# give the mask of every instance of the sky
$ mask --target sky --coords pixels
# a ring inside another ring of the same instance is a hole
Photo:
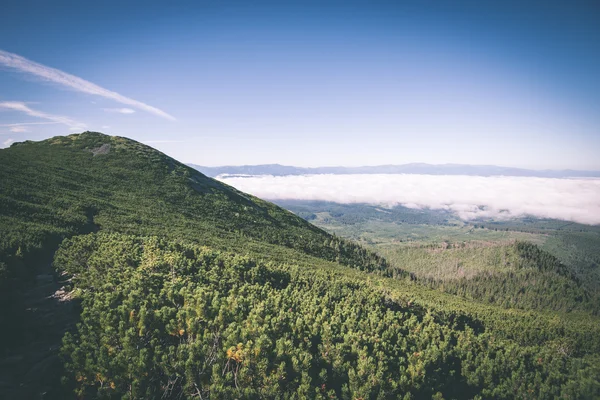
[[[600,4],[596,1],[409,1],[316,1],[252,2],[242,1],[112,2],[3,0],[0,15],[0,148],[16,141],[35,140],[89,130],[124,136],[149,144],[183,162],[209,166],[276,163],[299,166],[357,166],[420,162],[500,165],[538,169],[600,169]]]

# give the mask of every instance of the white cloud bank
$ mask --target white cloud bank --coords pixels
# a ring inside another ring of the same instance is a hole
[[[543,218],[552,218],[588,224],[600,224],[600,179],[560,179],[525,177],[483,177],[473,176],[393,175],[381,174],[377,175],[324,175],[228,177],[224,175],[216,178],[230,185],[261,198],[272,200],[294,199],[303,200],[319,200],[343,203],[364,203],[388,205],[401,205],[414,208],[446,209],[454,212],[461,218],[467,220],[479,217],[508,218],[527,215]]]
[[[16,54],[0,50],[0,65],[14,69],[20,72],[30,74],[47,81],[57,84],[82,92],[107,98],[115,101],[153,114],[171,120],[175,120],[175,118],[167,113],[157,108],[136,100],[121,95],[78,77],[56,69],[34,62]]]

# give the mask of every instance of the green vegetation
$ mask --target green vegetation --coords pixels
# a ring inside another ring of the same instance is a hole
[[[350,242],[335,238],[280,208],[213,180],[151,148],[127,139],[92,133],[53,138],[39,143],[27,142],[15,145],[1,153],[0,200],[0,324],[20,318],[15,293],[33,279],[37,265],[51,262],[53,253],[64,238],[100,230],[149,235],[160,233],[163,237],[180,238],[221,249],[236,249],[261,254],[269,254],[267,243],[289,246],[310,254],[369,270],[385,269],[385,261]],[[11,340],[0,340],[4,346]]]
[[[527,237],[544,238],[546,234],[498,231],[466,225],[445,213],[432,215],[418,210],[398,211],[396,217],[388,217],[388,210],[370,210],[371,215],[337,221],[344,216],[321,210],[304,210],[306,217],[322,225],[323,217],[352,229],[375,222],[386,226],[437,227],[454,232],[486,232],[504,242],[478,246],[457,240],[441,245],[414,240],[400,241],[371,232],[371,251],[343,238],[343,228],[333,236],[285,210],[206,177],[159,152],[131,140],[89,132],[36,142],[19,143],[0,151],[0,319],[3,327],[0,354],[6,360],[16,357],[28,339],[21,333],[28,323],[23,289],[37,286],[39,273],[51,264],[65,282],[64,292],[78,304],[79,323],[66,328],[60,351],[64,377],[37,391],[58,398],[340,398],[344,399],[451,398],[596,398],[600,396],[600,320],[591,290],[580,282],[587,269],[575,270],[531,244],[511,240]],[[18,381],[6,390],[12,398],[34,397],[24,395]],[[593,252],[586,259],[579,251],[571,253],[583,262],[596,259]],[[458,261],[465,274],[458,279],[452,275]],[[500,277],[511,284],[499,291],[495,285]],[[42,323],[36,335],[42,341],[46,334]],[[432,260],[441,261],[436,270],[426,268]],[[528,285],[539,278],[540,285]]]
[[[293,212],[299,216],[322,228],[339,236],[349,238],[364,245],[393,244],[403,245],[422,244],[435,244],[447,241],[452,243],[477,240],[482,241],[499,241],[522,240],[540,244],[544,243],[547,233],[509,230],[508,228],[499,228],[484,229],[482,224],[466,223],[447,211],[413,209],[400,206],[389,208],[364,204],[341,204],[318,201],[278,200],[277,204]]]
[[[257,264],[248,258],[219,253],[204,248],[163,242],[155,238],[139,239],[131,236],[101,235],[81,236],[64,244],[56,257],[56,265],[75,277],[73,284],[82,292],[83,308],[82,321],[76,333],[66,337],[63,351],[79,395],[86,397],[123,396],[127,398],[187,397],[218,398],[397,398],[516,397],[523,398],[592,397],[598,394],[597,376],[598,370],[595,356],[573,357],[563,353],[571,350],[555,341],[550,347],[520,346],[510,341],[495,340],[491,333],[476,334],[471,327],[437,323],[435,314],[385,296],[359,281],[323,273],[308,273],[304,268]]]
[[[569,269],[550,254],[527,242],[515,242],[507,244],[495,244],[487,242],[473,242],[450,245],[445,241],[441,245],[413,246],[379,246],[379,252],[404,274],[408,270],[417,281],[430,287],[469,298],[498,304],[508,308],[513,307],[528,309],[548,309],[566,311],[580,310],[596,314],[600,311],[600,300],[597,294],[586,289]]]
[[[526,218],[508,221],[473,221],[469,223],[458,220],[445,211],[411,209],[399,206],[389,209],[365,204],[347,205],[325,202],[299,201],[279,201],[280,205],[308,219],[313,223],[335,234],[352,239],[382,255],[392,266],[391,275],[405,276],[406,271],[417,282],[436,289],[476,300],[489,302],[508,307],[570,311],[576,310],[598,315],[600,311],[600,227],[561,221]]]
[[[101,230],[151,235],[158,232],[167,237],[177,238],[181,237],[221,248],[244,245],[248,240],[289,246],[328,259],[342,258],[342,262],[359,261],[366,269],[377,269],[383,260],[371,259],[358,247],[347,241],[343,247],[348,251],[364,254],[359,259],[353,260],[354,255],[338,254],[339,239],[331,243],[331,236],[287,211],[209,178],[153,149],[127,139],[91,133],[53,138],[43,142],[18,144],[2,152],[2,166],[1,221],[3,231],[0,254],[27,256],[42,248],[55,247],[64,237]],[[101,148],[106,150],[97,154],[93,152]]]

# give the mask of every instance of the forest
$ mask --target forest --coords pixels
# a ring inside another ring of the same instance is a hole
[[[205,176],[150,147],[128,139],[89,132],[18,144],[0,151],[0,322],[3,327],[0,343],[0,393],[10,398],[121,398],[134,399],[157,398],[239,399],[278,398],[379,399],[600,398],[600,323],[597,289],[597,253],[567,246],[565,242],[594,247],[595,229],[575,228],[560,232],[548,222],[521,230],[478,222],[466,225],[448,215],[399,210],[388,213],[366,207],[354,215],[342,206],[273,205]],[[69,304],[64,325],[46,319],[27,304],[47,285],[47,275],[63,295],[60,302]],[[32,341],[51,349],[43,360],[26,350]],[[53,359],[53,368],[43,367],[46,359]],[[577,234],[589,239],[578,242]]]
[[[400,206],[390,207],[361,204],[341,204],[328,202],[285,200],[276,203],[329,232],[357,242],[386,259],[391,267],[392,274],[409,275],[416,281],[439,290],[482,301],[495,303],[510,308],[537,309],[546,308],[565,311],[579,310],[598,315],[600,308],[600,227],[564,221],[528,217],[510,220],[481,220],[464,221],[449,212],[441,210],[415,209]]]

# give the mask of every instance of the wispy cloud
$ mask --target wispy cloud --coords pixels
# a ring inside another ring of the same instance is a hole
[[[10,138],[6,140],[2,143],[3,148],[4,147],[7,147],[11,145],[15,140],[11,138]]]
[[[552,218],[588,224],[600,224],[600,179],[563,179],[520,177],[500,177],[408,175],[327,175],[230,177],[222,176],[217,178],[241,190],[263,198],[273,200],[282,199],[321,200],[342,203],[364,203],[388,205],[402,205],[414,208],[446,209],[453,212],[463,219],[467,220],[480,217],[509,218],[527,215],[544,218]]]
[[[51,82],[82,92],[107,98],[115,101],[153,114],[171,120],[176,120],[173,116],[157,108],[136,100],[121,95],[78,77],[56,69],[34,62],[16,54],[0,50],[0,65],[15,69],[20,72],[31,74],[44,80]]]
[[[74,120],[68,117],[50,114],[43,112],[31,109],[29,106],[22,102],[0,102],[0,109],[5,109],[17,111],[22,112],[30,116],[45,119],[54,123],[58,123],[66,125],[73,130],[82,130],[86,128],[86,125],[80,122]],[[15,124],[8,124],[11,125]]]
[[[126,114],[131,114],[135,113],[135,110],[128,108],[104,108],[103,110],[107,112],[117,113]]]
[[[9,129],[11,132],[18,133],[28,132],[29,130],[29,129],[23,126],[12,126],[14,127],[10,127]]]
[[[4,124],[0,124],[0,127],[16,127],[20,126],[39,125],[44,125],[57,124],[60,122],[27,122],[25,123],[18,123]]]

